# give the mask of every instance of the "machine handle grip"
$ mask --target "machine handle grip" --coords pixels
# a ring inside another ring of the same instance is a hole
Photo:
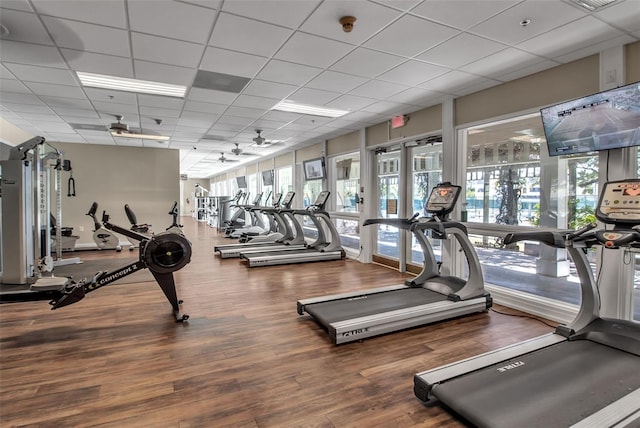
[[[534,240],[556,248],[565,248],[565,238],[559,233],[550,231],[541,232],[535,231],[537,232],[519,232],[507,234],[503,239],[503,243],[506,245],[524,240]]]

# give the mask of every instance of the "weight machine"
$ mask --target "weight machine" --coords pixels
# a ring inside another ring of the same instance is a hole
[[[55,266],[80,262],[78,258],[62,260],[62,227],[56,227],[54,243],[56,258],[51,257],[52,228],[50,207],[51,203],[50,187],[53,180],[55,194],[56,218],[61,222],[62,216],[61,171],[70,171],[70,162],[63,159],[63,153],[46,142],[43,137],[35,137],[19,145],[10,148],[8,159],[0,161],[2,176],[0,188],[2,197],[2,250],[1,254],[2,272],[0,294],[35,292],[59,289],[68,283],[68,279],[55,277],[51,273]],[[47,150],[45,145],[52,149]]]

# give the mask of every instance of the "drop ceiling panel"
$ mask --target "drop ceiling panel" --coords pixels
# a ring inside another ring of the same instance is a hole
[[[313,67],[277,60],[270,60],[258,74],[256,77],[261,80],[298,85],[301,85],[307,82],[322,71],[322,68]]]
[[[227,109],[226,114],[234,116],[249,118],[256,119],[264,114],[265,111],[262,109],[242,107],[235,106],[231,106]]]
[[[539,62],[544,61],[544,58],[538,57],[528,53],[513,48],[509,48],[459,68],[463,71],[481,76],[490,77],[495,73],[507,71],[512,71]]]
[[[297,86],[258,80],[256,79],[249,83],[243,92],[243,94],[249,95],[260,96],[271,98],[282,99],[286,97],[297,89]]]
[[[360,47],[351,52],[346,56],[330,67],[333,70],[349,74],[372,78],[392,68],[405,61],[406,59],[401,57]]]
[[[415,109],[415,106],[388,101],[380,101],[375,103],[364,108],[363,111],[381,114],[391,115],[395,115],[409,112]]]
[[[378,76],[377,79],[414,86],[420,83],[440,75],[447,73],[451,69],[414,60],[410,60]]]
[[[634,37],[627,35],[612,39],[603,42],[595,43],[585,48],[576,50],[564,55],[560,55],[552,59],[560,63],[565,63],[577,60],[600,52],[608,49],[626,45],[634,42],[640,40],[640,30],[637,35]]]
[[[363,44],[365,46],[394,54],[406,56],[413,56],[434,46],[456,35],[459,31],[443,25],[432,22],[414,16],[406,15],[396,21]]]
[[[332,64],[353,49],[353,46],[340,42],[308,34],[297,32],[285,43],[281,49],[275,56],[276,58],[301,64],[325,68]]]
[[[89,99],[93,101],[109,103],[132,104],[137,104],[137,94],[129,92],[118,91],[106,89],[93,88],[89,87],[84,87],[83,89]]]
[[[144,61],[134,61],[135,77],[138,79],[159,82],[187,86],[191,85],[194,79],[196,71],[194,69],[165,64],[161,64]]]
[[[78,87],[42,83],[34,82],[25,82],[25,84],[34,94],[38,95],[60,97],[79,99],[86,99],[86,98],[82,90]]]
[[[563,2],[545,2],[543,8],[538,1],[528,1],[519,4],[471,28],[470,32],[510,45],[514,45],[564,24],[583,17],[587,14]],[[525,27],[519,23],[524,19],[528,19],[532,22]]]
[[[141,115],[146,116],[153,118],[179,118],[181,113],[180,110],[169,109],[156,107],[144,106],[139,106],[139,111]]]
[[[316,89],[336,92],[341,93],[346,93],[367,81],[366,78],[343,73],[336,72],[329,70],[319,75],[306,85],[307,87]]]
[[[135,58],[155,62],[180,66],[190,68],[196,68],[198,65],[202,56],[203,46],[198,44],[132,32],[131,39]]]
[[[152,95],[141,94],[137,95],[139,106],[146,106],[164,108],[168,109],[181,110],[183,107],[185,102],[184,99],[172,97],[158,96]]]
[[[197,101],[187,100],[185,103],[184,110],[196,112],[207,113],[222,114],[226,110],[227,106],[223,104],[218,104],[201,102]]]
[[[416,87],[415,88],[411,88],[387,98],[387,101],[389,101],[406,104],[410,104],[418,106],[428,106],[436,104],[433,99],[443,95],[431,90],[423,89]]]
[[[187,98],[189,100],[212,103],[221,104],[230,104],[237,98],[238,94],[224,91],[220,91],[201,88],[192,88],[188,91]]]
[[[125,30],[106,27],[100,25],[90,24],[51,17],[43,17],[43,21],[58,47],[79,50],[83,50],[96,53],[128,57],[131,55],[128,34]]]
[[[43,105],[16,104],[7,102],[3,98],[2,105],[7,109],[22,116],[22,113],[32,113],[41,114],[54,115],[55,114],[53,110],[47,106]]]
[[[626,0],[625,3],[614,4],[594,14],[599,19],[629,32],[635,32],[640,30],[640,5],[637,0]]]
[[[198,43],[206,43],[216,14],[214,10],[179,2],[144,0],[146,1],[131,1],[127,2],[131,30],[170,38]]]
[[[90,7],[79,7],[78,3],[74,1],[62,0],[33,0],[34,7],[40,14],[55,16],[80,21],[98,24],[105,24],[106,21],[110,27],[126,28],[126,22],[124,0],[112,0],[104,2],[93,1]]]
[[[254,77],[262,67],[268,60],[264,57],[236,52],[215,47],[207,47],[199,69],[245,77]]]
[[[39,66],[53,67],[66,69],[67,65],[55,47],[24,43],[7,40],[0,40],[0,50],[2,53],[2,62],[29,64]]]
[[[0,15],[0,23],[9,31],[9,35],[3,35],[3,39],[21,42],[48,45],[54,44],[46,30],[42,25],[37,15],[33,13],[28,13],[19,11],[4,9]]]
[[[350,92],[352,95],[367,96],[374,97],[381,100],[408,89],[408,86],[398,84],[379,80],[371,80]]]
[[[83,100],[79,99],[75,99],[60,97],[49,97],[41,96],[40,98],[43,102],[52,107],[66,107],[78,109],[84,109],[88,111],[93,112],[93,107],[89,101],[85,99]]]
[[[457,28],[463,29],[467,29],[516,4],[521,0],[458,0],[454,1],[446,0],[436,0],[434,1],[426,1],[411,10],[411,13],[435,21]]]
[[[474,85],[482,81],[491,80],[476,75],[455,70],[421,84],[419,86],[426,89],[454,95],[459,95],[459,91],[460,89],[470,85]],[[495,85],[500,82],[494,81]]]
[[[356,45],[360,44],[369,38],[382,28],[400,16],[400,12],[396,10],[363,0],[352,0],[348,1],[324,1],[305,22],[301,27],[302,31]],[[344,16],[353,16],[357,19],[354,25],[354,30],[349,33],[343,31],[339,19]]]
[[[320,0],[309,0],[305,1],[293,0],[278,1],[278,2],[259,0],[244,0],[240,1],[228,1],[224,3],[222,10],[255,19],[289,28],[297,29],[311,13],[321,2]]]
[[[221,13],[219,17],[208,45],[227,49],[250,53],[266,57],[271,57],[292,34],[292,30],[278,26],[226,13]],[[259,37],[254,36],[259,33]]]
[[[519,44],[518,48],[536,55],[552,58],[558,56],[589,46],[596,40],[601,39],[606,33],[610,34],[614,38],[622,35],[623,33],[611,28],[609,25],[590,16],[588,16],[551,31],[550,31]],[[589,33],[585,34],[584,28],[589,28]]]
[[[0,104],[4,105],[8,103],[20,104],[35,105],[45,105],[37,96],[30,94],[8,93],[3,93],[0,99]]]
[[[343,95],[331,101],[326,104],[327,107],[343,109],[351,110],[352,111],[362,109],[362,108],[374,103],[376,100],[370,98],[346,94],[348,95]]]
[[[115,122],[115,115],[125,115],[125,123],[131,125],[132,115],[138,115],[138,109],[137,105],[133,104],[125,104],[93,101],[93,104],[102,117],[108,114],[108,120]]]
[[[6,66],[17,78],[24,81],[46,83],[63,85],[78,86],[74,75],[71,71],[53,68],[38,67],[29,65],[7,63]]]
[[[269,109],[279,102],[279,99],[272,98],[260,97],[249,95],[240,95],[233,103],[234,106],[241,107],[245,107],[268,110]]]
[[[288,99],[304,104],[319,105],[323,105],[341,95],[338,93],[308,88],[301,88],[293,94],[288,97]]]
[[[30,12],[34,12],[29,3],[25,0],[3,0],[0,4],[0,8],[4,9],[5,8],[23,11]]]
[[[31,94],[31,91],[23,84],[19,81],[15,79],[0,79],[0,91],[10,93],[16,93]]]
[[[134,77],[132,62],[130,58],[128,58],[77,51],[78,50],[61,49],[62,54],[72,70],[130,78]]]
[[[452,68],[456,68],[497,52],[507,47],[506,45],[466,33],[463,33],[450,39],[418,56],[417,58],[428,62]]]

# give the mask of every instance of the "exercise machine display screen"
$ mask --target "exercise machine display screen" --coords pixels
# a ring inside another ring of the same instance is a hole
[[[439,185],[433,188],[425,206],[425,210],[430,213],[443,214],[451,212],[455,205],[461,189],[461,187],[449,184],[442,185]]]
[[[640,219],[640,180],[635,179],[610,182],[606,183],[602,192],[596,213],[598,219],[606,223],[632,223],[636,224]]]

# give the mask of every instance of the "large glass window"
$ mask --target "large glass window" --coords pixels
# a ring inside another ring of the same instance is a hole
[[[437,143],[429,145],[412,147],[411,151],[412,165],[413,170],[412,177],[413,213],[418,212],[425,217],[424,205],[434,186],[442,181],[442,143]],[[424,263],[424,255],[416,238],[412,234],[411,253],[410,262],[420,264]],[[441,241],[428,238],[434,249],[437,256],[441,253],[440,249]]]
[[[257,174],[249,174],[247,177],[247,191],[254,195],[258,194],[258,189]]]
[[[283,193],[283,195],[290,191],[293,191],[293,168],[290,166],[277,169],[275,173],[276,177],[277,192]]]
[[[356,217],[349,217],[349,214],[339,214],[342,213],[350,213],[354,216],[359,212],[360,208],[359,196],[360,182],[360,157],[359,153],[353,153],[337,156],[332,159],[332,173],[335,178],[335,189],[334,199],[336,212],[334,222],[340,236],[343,248],[359,251],[360,247],[359,224],[359,219]]]
[[[335,163],[336,193],[334,198],[335,202],[336,211],[341,212],[357,212],[359,209],[359,199],[358,199],[360,183],[359,179],[360,175],[360,157],[358,153],[340,156],[333,159]]]
[[[400,150],[392,152],[377,154],[378,188],[378,206],[380,218],[398,218],[400,206],[399,202]],[[399,229],[386,225],[378,225],[377,242],[377,247],[376,252],[381,255],[394,258],[399,258],[399,242],[400,238]]]
[[[467,153],[466,186],[464,206],[469,222],[483,223],[483,233],[470,236],[476,246],[487,283],[577,305],[581,298],[574,267],[564,249],[553,249],[537,242],[522,242],[505,247],[500,237],[509,231],[524,227],[569,228],[575,229],[593,221],[597,197],[598,161],[596,153],[570,157],[549,157],[539,114],[513,120],[465,130]],[[595,261],[594,253],[589,256]]]

